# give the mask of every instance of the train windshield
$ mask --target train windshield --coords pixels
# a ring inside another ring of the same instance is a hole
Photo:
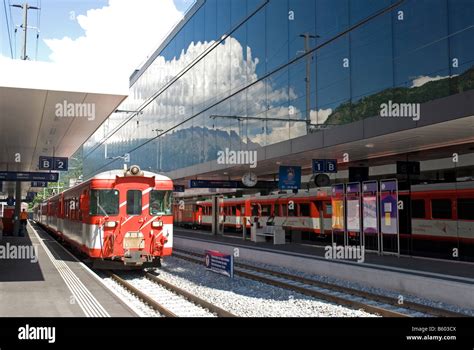
[[[119,215],[119,191],[115,190],[92,190],[91,193],[90,206],[90,210],[89,214],[97,216],[104,216]]]
[[[159,215],[172,215],[172,204],[173,200],[172,195],[172,191],[167,191],[153,190],[150,194],[150,215],[156,216]]]

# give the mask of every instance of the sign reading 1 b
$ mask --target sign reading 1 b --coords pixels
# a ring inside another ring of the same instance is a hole
[[[56,157],[40,156],[39,159],[39,169],[42,170],[48,170],[67,171],[68,169],[68,158],[64,157]]]
[[[337,173],[337,159],[321,159],[317,160],[313,160],[312,166],[313,170],[313,174],[322,173]]]

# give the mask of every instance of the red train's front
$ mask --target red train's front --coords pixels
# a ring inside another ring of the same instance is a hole
[[[92,224],[93,232],[88,232],[91,245],[95,248],[89,255],[94,258],[94,266],[100,268],[115,268],[117,264],[128,267],[147,267],[160,266],[161,257],[171,255],[173,243],[173,230],[172,199],[173,183],[169,178],[153,173],[141,171],[138,166],[134,166],[118,175],[101,178],[96,178],[91,182],[89,194],[84,202],[90,206],[87,220]]]

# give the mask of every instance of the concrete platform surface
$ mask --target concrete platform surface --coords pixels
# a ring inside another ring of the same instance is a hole
[[[28,235],[24,237],[4,237],[0,242],[0,317],[125,317],[136,317],[135,313],[91,274],[84,265],[72,256],[57,242],[36,225],[28,225]]]

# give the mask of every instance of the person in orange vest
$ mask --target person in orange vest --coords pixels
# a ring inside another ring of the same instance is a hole
[[[22,237],[26,233],[26,229],[28,217],[28,214],[24,208],[20,214],[20,236]]]

